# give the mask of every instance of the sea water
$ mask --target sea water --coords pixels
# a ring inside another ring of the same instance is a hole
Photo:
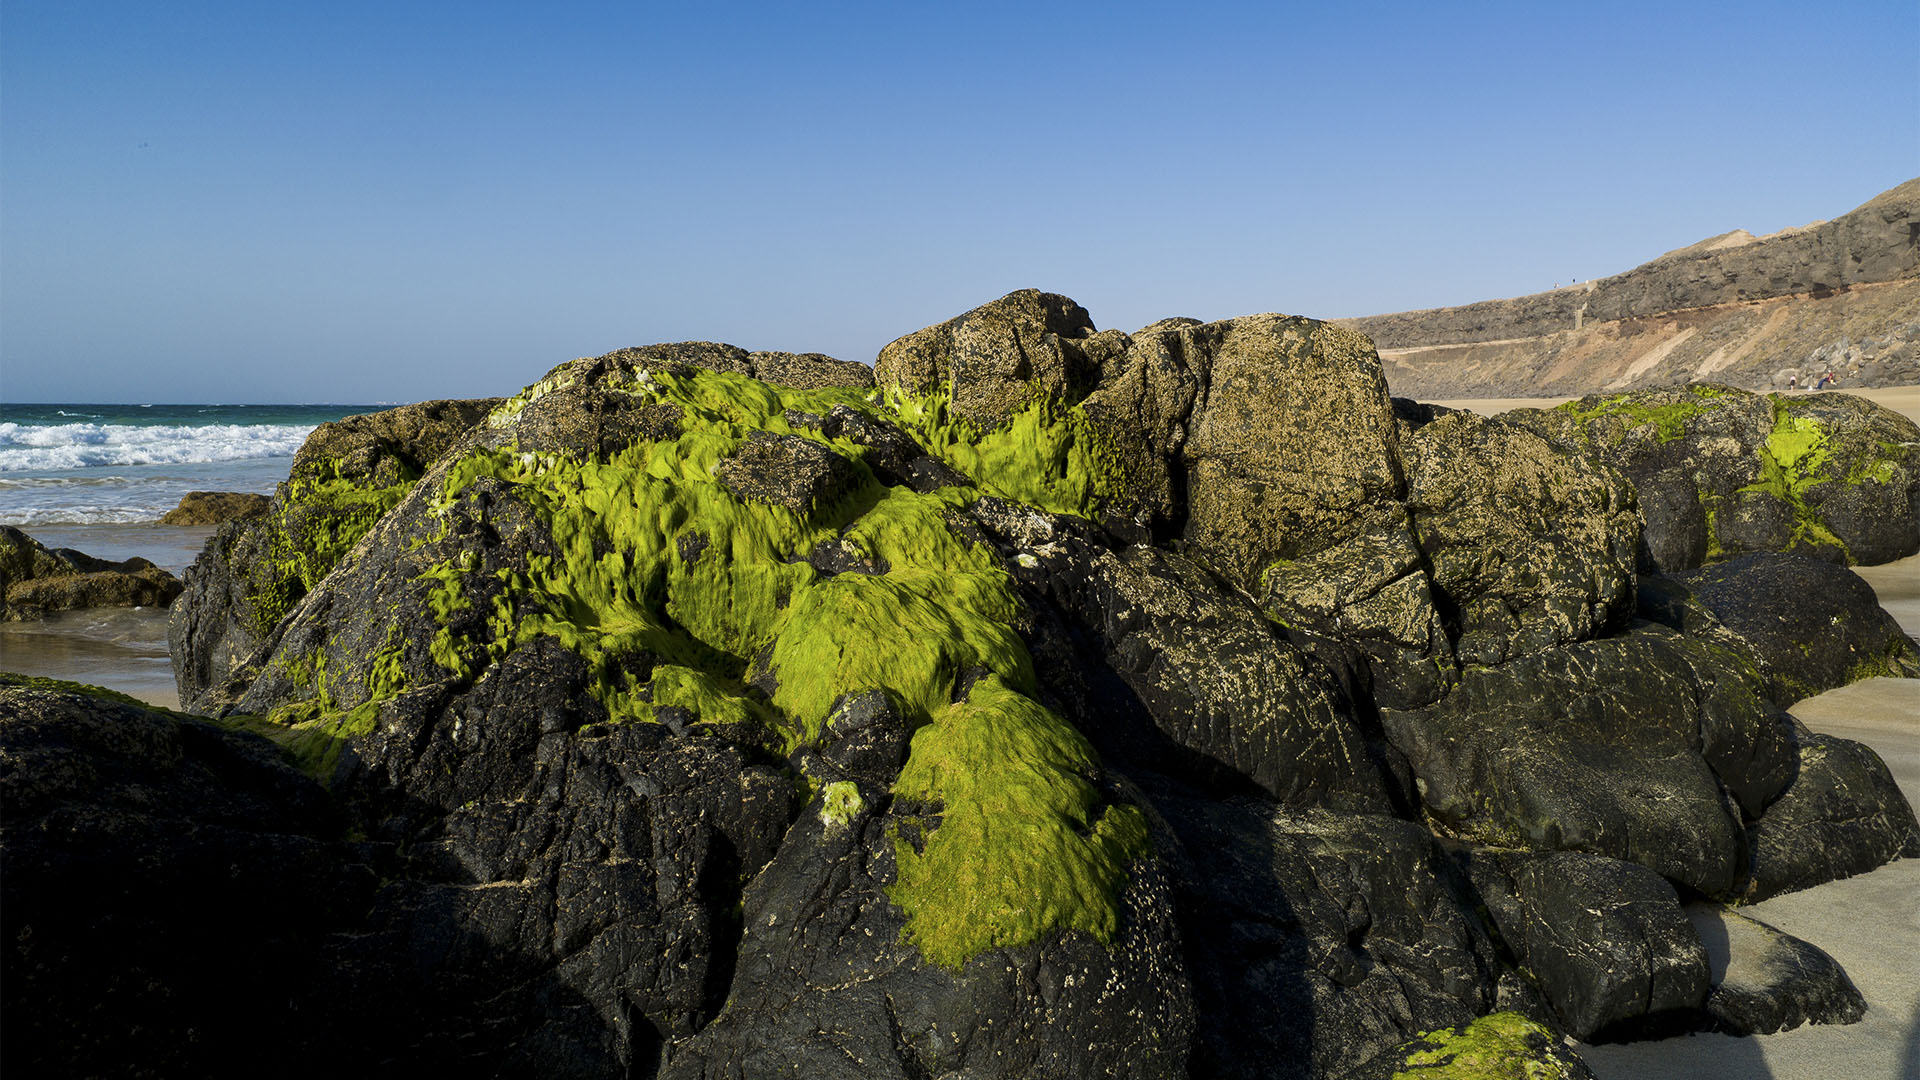
[[[0,404],[0,524],[15,525],[48,547],[69,547],[115,562],[138,555],[178,575],[190,564],[214,530],[209,527],[161,526],[156,522],[191,490],[269,493],[288,476],[294,453],[318,424],[386,407],[379,405]],[[166,641],[166,610],[93,609],[20,622],[0,622],[0,669],[104,685],[164,706],[176,703]]]
[[[176,405],[0,404],[0,523],[25,528],[37,525],[118,524],[155,521],[193,490],[270,493],[287,475],[293,455],[318,424],[381,408],[376,405]]]

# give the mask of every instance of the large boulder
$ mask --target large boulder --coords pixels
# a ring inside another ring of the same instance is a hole
[[[1703,1007],[1714,1029],[1736,1035],[1769,1034],[1812,1023],[1849,1025],[1865,1015],[1866,1001],[1837,962],[1816,946],[1784,933],[1763,922],[1717,904],[1686,904],[1686,914],[1708,955],[1712,986]]]
[[[1747,552],[1793,552],[1844,564],[1877,564],[1920,552],[1920,426],[1881,405],[1842,393],[1760,395],[1717,385],[1699,384],[1687,387],[1590,396],[1552,410],[1515,410],[1505,418],[1586,451],[1624,471],[1639,491],[1647,527],[1642,559],[1649,569],[1674,572]]]
[[[1750,902],[1866,872],[1895,858],[1920,856],[1920,824],[1885,764],[1872,749],[1855,741],[1815,734],[1796,723],[1794,732],[1798,747],[1798,769],[1792,781],[1759,819],[1747,827],[1752,869],[1743,899]]]
[[[0,621],[36,618],[44,613],[98,607],[166,607],[183,591],[181,581],[142,557],[116,562],[100,559],[69,548],[49,549],[15,527],[0,525]]]
[[[1568,852],[1546,854],[1485,852],[1471,859],[1474,881],[1504,941],[1535,976],[1567,1032],[1585,1041],[1600,1041],[1657,1030],[1683,1030],[1694,1025],[1710,991],[1709,958],[1670,882],[1643,866],[1597,855]]]
[[[1423,802],[1436,823],[1456,836],[1490,846],[1599,854],[1640,863],[1689,888],[1711,895],[1734,896],[1746,877],[1742,822],[1759,816],[1793,777],[1794,749],[1778,710],[1758,694],[1758,678],[1734,657],[1660,627],[1643,626],[1631,632],[1466,672],[1458,689],[1431,709],[1386,714],[1386,730],[1411,763]]]
[[[0,988],[8,1028],[0,1060],[9,1076],[244,1076],[271,1059],[295,1076],[313,1072],[301,1046],[316,1029],[289,1014],[288,1004],[313,971],[321,937],[364,909],[374,891],[375,877],[341,841],[345,822],[319,785],[284,764],[268,740],[148,708],[121,695],[73,685],[0,678],[0,928],[4,928],[6,977]]]
[[[1623,621],[1632,610],[1635,558],[1640,526],[1633,490],[1621,474],[1558,451],[1541,436],[1512,425],[1459,412],[1420,426],[1403,442],[1410,486],[1405,500],[1440,603],[1457,621],[1456,656],[1462,664],[1487,665],[1591,637]]]
[[[1067,297],[1031,289],[1018,291],[946,321],[902,337],[881,349],[872,373],[877,384],[910,395],[938,394],[949,402],[952,416],[985,431],[1007,425],[1017,414],[1049,398],[1077,400],[1097,377],[1098,358],[1112,342],[1098,337],[1087,311]]]

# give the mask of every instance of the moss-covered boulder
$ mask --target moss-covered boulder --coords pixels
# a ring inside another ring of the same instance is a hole
[[[15,527],[0,525],[0,620],[24,620],[54,612],[99,607],[166,607],[183,591],[181,581],[144,558],[135,557],[119,562],[99,559],[68,548],[49,549]]]
[[[248,517],[265,511],[269,503],[269,497],[255,493],[194,491],[183,496],[179,504],[159,519],[159,525],[198,526],[218,525],[234,519]]]
[[[192,598],[170,618],[168,633],[175,677],[184,707],[207,711],[225,702],[220,686],[237,671],[299,600],[319,583],[383,514],[394,507],[424,472],[451,444],[499,403],[499,399],[425,402],[319,425],[295,456],[289,475],[263,511],[227,521],[186,574],[185,588]]]
[[[1877,564],[1920,552],[1920,425],[1869,401],[1841,393],[1759,395],[1718,385],[1698,384],[1687,387],[1590,396],[1552,410],[1518,410],[1505,418],[1580,447],[1625,472],[1639,491],[1647,525],[1643,562],[1652,569],[1674,572],[1747,552],[1797,553],[1844,564]]]

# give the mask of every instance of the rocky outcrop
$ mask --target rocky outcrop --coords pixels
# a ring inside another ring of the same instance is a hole
[[[1737,230],[1661,256],[1626,273],[1514,299],[1342,321],[1373,338],[1397,394],[1429,398],[1542,396],[1665,386],[1707,379],[1759,390],[1786,390],[1790,375],[1807,389],[1822,372],[1833,368],[1847,386],[1905,385],[1920,381],[1920,179],[1891,189],[1840,218],[1757,238]]]
[[[1920,552],[1920,425],[1869,401],[1846,395],[1759,395],[1703,383],[1686,388],[1588,397],[1550,410],[1522,409],[1501,415],[1504,422],[1528,428],[1622,471],[1634,485],[1646,523],[1640,562],[1644,568],[1672,572],[1750,552],[1793,552],[1844,564],[1878,564]]]
[[[204,492],[194,491],[184,496],[177,507],[158,519],[161,525],[192,526],[219,525],[231,520],[253,516],[265,511],[270,503],[268,497],[261,494],[229,492]]]
[[[216,688],[247,660],[273,626],[347,554],[363,534],[404,496],[418,478],[458,437],[500,403],[500,399],[426,402],[319,425],[296,455],[288,478],[260,512],[235,516],[227,521],[186,573],[184,587],[191,599],[170,617],[168,637],[183,706],[198,710],[212,707]]]
[[[39,617],[44,613],[98,607],[167,607],[182,591],[180,580],[141,557],[115,562],[99,559],[68,548],[49,549],[15,527],[0,525],[0,620],[19,620]]]
[[[1069,299],[1019,292],[891,346],[874,387],[835,361],[693,344],[632,349],[563,365],[391,481],[402,489],[219,677],[183,661],[183,698],[267,733],[328,790],[352,858],[376,867],[369,895],[314,948],[320,975],[293,997],[329,1030],[354,1032],[328,1064],[396,1073],[480,1062],[493,1071],[715,1079],[766,1075],[1314,1078],[1421,1067],[1464,1055],[1538,1070],[1574,1068],[1548,1032],[1628,1037],[1669,1023],[1710,1024],[1711,971],[1678,896],[1737,898],[1859,871],[1912,842],[1911,809],[1867,759],[1794,730],[1736,619],[1677,584],[1668,624],[1635,619],[1640,515],[1630,480],[1561,433],[1393,403],[1363,337],[1310,320],[1274,315],[1099,333]],[[238,601],[196,592],[177,657],[262,607],[229,571]],[[266,515],[221,536],[264,536],[296,503],[290,484]],[[205,565],[244,566],[214,540]],[[351,476],[384,484],[379,453]]]

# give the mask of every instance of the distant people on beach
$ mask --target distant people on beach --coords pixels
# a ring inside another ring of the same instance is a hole
[[[1819,380],[1814,389],[1819,390],[1827,388],[1831,386],[1837,385],[1837,379],[1833,371],[1829,368]]]
[[[1790,374],[1789,379],[1789,391],[1798,390],[1798,385],[1797,374]]]

